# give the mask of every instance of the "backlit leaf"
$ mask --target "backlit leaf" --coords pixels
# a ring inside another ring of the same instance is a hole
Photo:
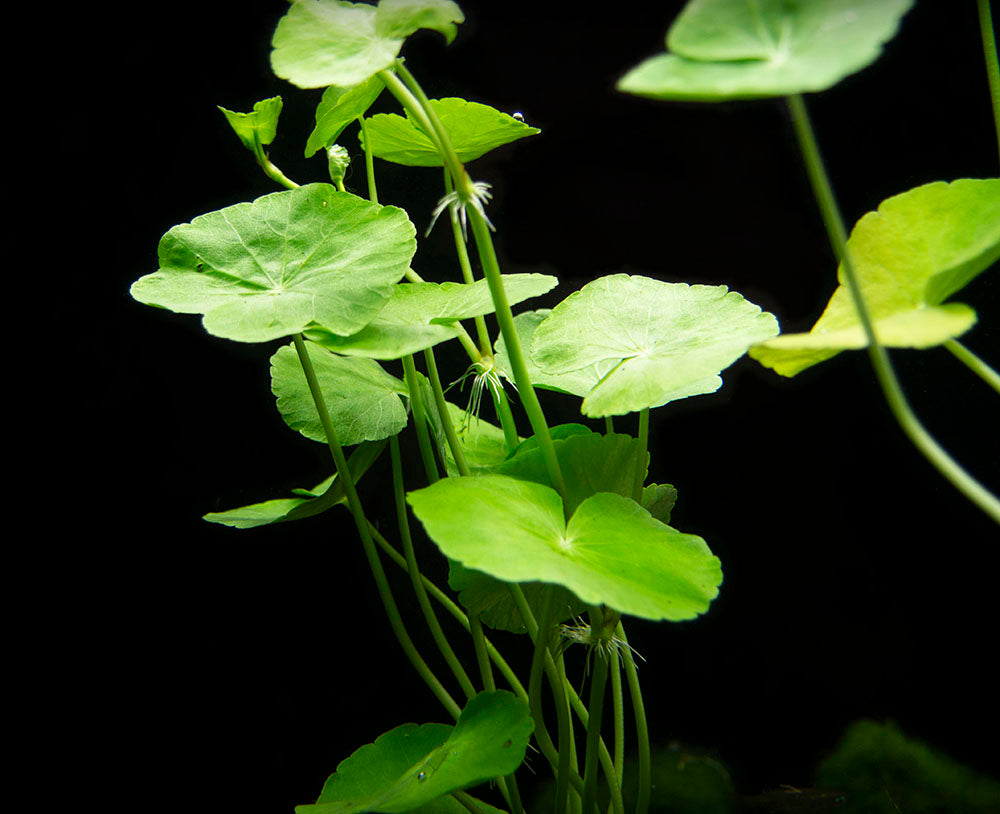
[[[340,336],[319,326],[306,332],[310,339],[337,353],[385,360],[401,358],[458,336],[461,330],[455,323],[460,320],[492,313],[494,308],[486,280],[482,279],[470,284],[449,282],[441,283],[401,283],[394,288],[392,296],[375,318],[359,332],[350,336]],[[502,276],[510,304],[546,293],[559,283],[556,277],[538,274],[511,274]]]
[[[866,213],[853,228],[847,246],[880,343],[887,346],[921,348],[938,345],[967,331],[976,321],[975,311],[963,304],[942,302],[1000,259],[1000,179],[964,179],[926,184],[883,201],[875,212]],[[837,273],[840,282],[824,312],[809,333],[785,334],[752,347],[748,355],[782,375],[791,376],[844,350],[863,348],[868,345],[840,268]]]
[[[690,0],[672,25],[667,38],[668,52],[651,57],[627,73],[618,83],[619,90],[653,98],[715,101],[733,98],[778,96],[823,90],[872,63],[880,55],[883,44],[892,38],[913,0],[719,0]]]
[[[364,3],[352,3],[341,0],[294,0],[289,10],[279,22],[272,39],[271,63],[275,74],[302,88],[317,88],[331,85],[347,88],[363,83],[379,71],[392,67],[406,36],[419,28],[427,27],[439,30],[449,42],[454,36],[455,24],[464,20],[458,6],[448,0],[385,0],[377,7]]]
[[[535,366],[549,374],[586,376],[592,384],[583,401],[582,413],[594,417],[621,414],[659,406],[674,400],[715,391],[723,384],[719,373],[743,355],[750,345],[778,334],[777,319],[725,287],[667,283],[644,277],[619,274],[596,279],[560,303],[534,331],[530,353]]]
[[[253,112],[247,113],[235,112],[219,106],[219,110],[224,114],[227,120],[242,143],[252,152],[256,153],[259,145],[267,145],[271,143],[276,135],[277,123],[282,107],[282,99],[280,95],[254,103]]]
[[[279,192],[197,217],[191,223],[175,226],[162,237],[159,247],[160,270],[138,280],[131,288],[132,296],[140,302],[182,313],[202,313],[206,330],[217,336],[245,342],[263,342],[295,334],[316,322],[343,335],[357,332],[379,312],[408,268],[415,251],[414,227],[401,208],[376,205],[326,184],[312,184],[288,191]]]
[[[542,131],[488,106],[455,97],[429,101],[438,115],[461,161],[469,162],[498,147]],[[431,139],[409,118],[394,114],[378,114],[368,119],[367,128],[373,154],[381,159],[408,166],[443,166],[443,162]],[[359,132],[359,137],[364,145],[364,134]]]
[[[706,611],[722,580],[720,564],[700,537],[682,533],[658,521],[634,501],[620,495],[601,492],[583,500],[567,523],[559,493],[547,486],[501,475],[487,475],[478,477],[447,478],[409,494],[407,499],[430,537],[449,558],[508,582],[538,581],[562,585],[589,604],[605,604],[621,612],[654,620],[684,620]]]
[[[352,122],[364,115],[383,90],[384,85],[378,76],[374,76],[360,84],[347,89],[331,86],[326,89],[315,113],[316,124],[307,141],[305,156],[309,157],[336,141],[343,130]]]

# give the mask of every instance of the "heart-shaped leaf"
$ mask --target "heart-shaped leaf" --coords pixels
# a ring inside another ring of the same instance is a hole
[[[360,84],[347,89],[331,86],[326,89],[315,113],[316,126],[306,141],[305,156],[309,157],[336,141],[344,128],[364,114],[378,97],[385,86],[377,75]]]
[[[620,91],[656,98],[713,101],[744,97],[768,97],[824,90],[868,65],[880,56],[883,44],[892,38],[913,0],[696,0],[690,0],[667,33],[667,45],[671,52],[651,57],[627,73],[617,84]]]
[[[976,321],[975,311],[963,304],[942,302],[1000,259],[1000,179],[962,179],[947,183],[934,181],[883,201],[875,212],[869,212],[856,223],[847,245],[864,298],[872,316],[878,341],[885,346],[923,348],[940,344],[967,331]],[[862,348],[868,345],[840,268],[838,272],[839,284],[824,312],[809,333],[783,335],[754,346],[748,355],[782,375],[791,376],[844,350]]]
[[[439,30],[449,43],[455,36],[455,24],[464,20],[461,10],[452,0],[383,0],[377,7],[363,3],[352,3],[341,0],[294,0],[289,10],[279,22],[272,39],[271,63],[275,74],[302,88],[317,88],[332,85],[347,88],[363,83],[376,73],[392,66],[407,36],[421,27]]]
[[[494,312],[494,307],[486,279],[482,279],[470,284],[449,282],[441,283],[402,283],[396,286],[390,299],[375,318],[359,332],[350,336],[340,336],[321,327],[306,331],[310,339],[337,353],[385,360],[401,358],[460,335],[460,329],[455,323],[461,320]],[[556,277],[538,274],[511,274],[503,277],[506,292],[511,305],[545,293],[559,283]]]
[[[212,212],[170,229],[159,243],[160,270],[139,279],[131,288],[132,296],[140,302],[182,313],[202,313],[206,330],[217,336],[245,342],[263,342],[299,333],[314,322],[345,336],[359,331],[378,313],[408,268],[416,248],[414,227],[401,208],[376,205],[326,184],[311,184]]]
[[[722,580],[720,563],[700,537],[682,533],[658,521],[634,501],[616,494],[600,492],[582,502],[567,523],[559,493],[547,486],[501,475],[487,475],[479,477],[448,478],[408,495],[408,501],[430,537],[449,558],[507,582],[538,581],[562,585],[589,604],[605,604],[621,612],[655,620],[685,620],[706,611]]]
[[[235,112],[219,106],[219,110],[223,113],[239,139],[250,151],[256,154],[260,146],[270,144],[275,138],[278,120],[283,104],[280,95],[254,103],[253,112],[247,113]]]
[[[429,101],[447,132],[460,161],[469,162],[498,147],[542,131],[489,106],[454,97]],[[367,121],[367,130],[373,155],[388,161],[409,166],[443,166],[442,158],[430,138],[410,118],[394,114],[377,114]],[[359,136],[364,146],[364,134],[359,131]]]
[[[296,814],[353,814],[357,812],[385,812],[389,814],[412,811],[444,795],[494,777],[510,774],[522,763],[534,724],[526,704],[507,691],[482,692],[470,699],[454,727],[440,724],[406,724],[383,734],[373,743],[362,747],[338,765],[337,772],[328,779],[316,804],[296,806]]]
[[[719,373],[743,355],[750,345],[778,334],[777,319],[726,287],[667,283],[644,277],[619,274],[596,279],[562,301],[534,331],[531,346],[532,361],[544,372],[557,375],[575,373],[588,376],[592,384],[583,401],[582,413],[594,417],[621,414],[659,406],[684,397],[713,392],[723,384]]]
[[[399,396],[408,392],[404,383],[389,374],[372,360],[337,356],[307,341],[307,348],[338,438],[343,446],[384,439],[398,433],[407,423],[406,411]],[[277,398],[278,409],[288,426],[310,439],[323,443],[327,440],[295,348],[290,345],[280,348],[271,359],[272,391]]]

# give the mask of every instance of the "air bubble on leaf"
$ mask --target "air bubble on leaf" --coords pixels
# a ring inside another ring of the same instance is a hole
[[[422,771],[417,774],[417,781],[422,782],[426,780],[427,776],[425,772]]]

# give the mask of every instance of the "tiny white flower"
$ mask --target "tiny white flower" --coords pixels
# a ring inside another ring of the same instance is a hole
[[[465,196],[457,189],[442,197],[433,211],[432,218],[424,237],[428,236],[439,216],[446,208],[450,208],[458,217],[462,227],[463,237],[467,242],[467,220],[466,207],[470,205],[482,216],[491,231],[496,231],[494,226],[485,213],[485,204],[493,197],[489,190],[491,185],[485,182],[468,182]]]

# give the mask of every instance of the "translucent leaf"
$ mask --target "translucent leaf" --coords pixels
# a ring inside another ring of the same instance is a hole
[[[399,396],[408,393],[405,384],[385,371],[375,361],[337,356],[308,341],[306,345],[338,438],[342,446],[384,439],[398,433],[407,423],[406,411]],[[271,358],[271,388],[277,399],[278,409],[288,426],[310,439],[323,443],[327,440],[294,346],[289,345],[279,349]]]
[[[765,97],[823,90],[872,63],[880,55],[883,44],[892,38],[913,0],[691,0],[677,17],[667,36],[669,52],[647,59],[624,76],[617,85],[620,91],[657,98],[711,101],[743,97]]]
[[[449,45],[454,39],[457,32],[457,24],[464,22],[464,16],[458,5],[450,0],[381,0],[378,5],[376,16],[376,28],[379,35],[388,38],[404,38],[422,28],[436,30],[444,36]]]
[[[723,286],[671,284],[644,277],[617,274],[594,280],[559,304],[534,332],[530,350],[534,364],[544,372],[557,375],[575,372],[589,377],[592,387],[583,400],[582,413],[595,417],[622,414],[717,390],[723,382],[718,374],[745,353],[750,345],[778,334],[777,319]]]
[[[638,440],[624,434],[600,435],[580,425],[571,424],[553,428],[554,446],[566,488],[566,511],[571,513],[586,499],[599,492],[613,492],[627,497],[631,496],[642,449]],[[505,583],[489,575],[452,563],[449,579],[450,588],[461,592],[458,598],[464,607],[481,615],[484,623],[492,627],[519,633],[527,629]],[[552,486],[541,450],[533,438],[519,446],[514,455],[490,468],[490,472]],[[570,592],[560,588],[554,598],[560,622],[582,612],[583,604]],[[521,586],[526,598],[536,615],[541,611],[542,585],[538,583],[526,583]]]
[[[207,521],[240,529],[252,528],[279,522],[285,522],[314,516],[346,501],[346,494],[342,483],[335,474],[311,489],[293,489],[296,498],[277,499],[220,512],[207,513],[203,518]],[[361,443],[347,460],[355,482],[359,480],[381,453],[385,446],[385,441]]]
[[[307,141],[305,156],[309,157],[336,141],[346,126],[366,113],[385,87],[377,75],[360,84],[347,89],[331,86],[326,89],[315,113],[316,124]]]
[[[591,370],[586,369],[576,370],[558,374],[551,374],[539,369],[528,352],[535,330],[551,313],[551,309],[539,309],[518,314],[514,318],[514,323],[522,349],[526,352],[524,361],[533,386],[579,396],[585,396],[593,387],[596,382]],[[515,379],[511,369],[505,341],[502,335],[497,338],[495,345],[495,363],[500,373],[509,381],[514,383]]]
[[[589,604],[605,604],[621,612],[654,620],[684,620],[705,612],[721,585],[721,566],[700,537],[682,533],[658,521],[634,501],[613,493],[598,493],[583,501],[567,523],[564,519],[562,501],[554,488],[498,474],[478,477],[445,479],[408,495],[408,501],[431,538],[448,557],[507,582],[538,581],[562,585]]]
[[[401,358],[458,336],[461,329],[453,323],[459,320],[494,312],[494,307],[486,280],[482,279],[470,284],[448,282],[442,283],[402,283],[396,286],[390,299],[376,317],[358,333],[350,336],[340,336],[319,326],[307,331],[307,337],[337,353],[385,360]],[[538,274],[512,274],[503,276],[508,301],[512,304],[546,293],[558,284],[557,277]]]
[[[197,217],[190,223],[173,227],[159,242],[160,270],[139,279],[131,288],[132,296],[140,302],[182,313],[202,313],[207,332],[237,341],[262,342],[293,335],[315,322],[341,334],[356,333],[378,313],[407,269],[415,251],[415,230],[403,209],[377,205],[324,184],[313,184],[288,191],[279,192]]]
[[[454,35],[454,24],[463,21],[462,13],[451,0],[385,0],[377,7],[363,3],[352,3],[339,0],[294,0],[289,10],[279,22],[272,39],[271,63],[275,74],[302,88],[317,88],[331,85],[347,88],[363,83],[379,71],[391,67],[402,46],[405,36],[424,26],[441,31],[450,43]]]
[[[362,747],[338,765],[336,773],[328,779],[316,804],[296,806],[296,814],[352,814],[356,812],[386,812],[390,814],[412,811],[444,795],[494,777],[511,774],[522,762],[534,724],[526,704],[507,691],[482,692],[470,699],[454,727],[442,724],[406,724],[381,735],[375,742]]]
[[[276,134],[277,125],[283,103],[280,95],[255,103],[253,111],[249,113],[234,112],[220,106],[219,108],[242,143],[252,152],[256,153],[259,145],[267,145],[272,142]]]
[[[677,500],[677,491],[675,487],[669,484],[651,484],[643,489],[641,504],[656,519],[669,525],[671,512]]]
[[[469,162],[498,147],[542,131],[488,106],[455,97],[429,101],[432,107],[438,115],[461,161]],[[367,128],[373,154],[381,159],[408,166],[444,166],[441,157],[430,138],[409,118],[394,114],[378,114],[368,119]],[[359,132],[359,136],[364,146],[364,134]]]
[[[947,183],[934,181],[883,201],[875,212],[866,213],[855,225],[847,244],[880,343],[892,347],[923,348],[940,344],[967,331],[976,321],[975,311],[963,304],[942,302],[1000,259],[1000,179],[962,179]],[[862,348],[868,345],[840,268],[838,272],[839,284],[824,312],[809,333],[783,335],[752,347],[749,356],[782,375],[791,376],[844,350]]]

